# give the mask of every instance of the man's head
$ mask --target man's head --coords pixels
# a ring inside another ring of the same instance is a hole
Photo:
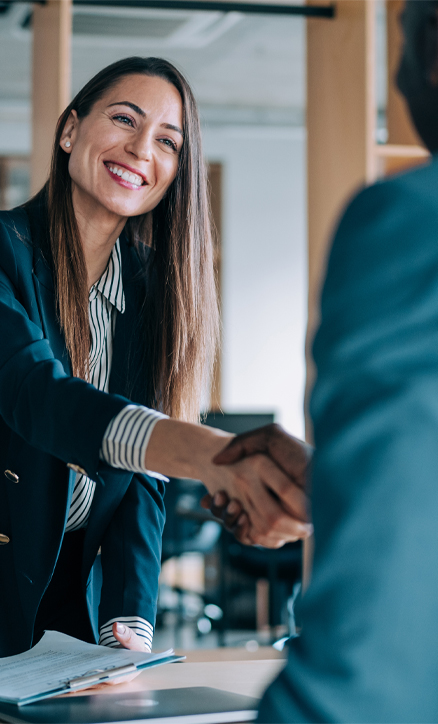
[[[409,107],[414,124],[420,136],[431,152],[438,152],[438,0],[407,0],[401,20],[405,39],[403,51],[397,78],[398,87],[405,97]]]

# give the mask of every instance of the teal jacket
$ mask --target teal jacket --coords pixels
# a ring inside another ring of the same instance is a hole
[[[322,297],[322,321],[313,346],[318,378],[310,401],[316,447],[311,484],[315,542],[313,579],[302,603],[303,633],[291,646],[286,668],[265,694],[260,711],[259,722],[438,722],[438,159],[427,166],[376,184],[360,193],[347,208],[335,236]]]

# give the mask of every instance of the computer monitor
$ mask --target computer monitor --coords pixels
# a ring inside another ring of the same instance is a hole
[[[239,434],[273,423],[275,417],[274,413],[225,413],[217,411],[208,413],[203,421],[203,423],[209,426],[221,429],[228,433]]]

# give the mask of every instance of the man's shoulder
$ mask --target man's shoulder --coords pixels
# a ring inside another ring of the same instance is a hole
[[[358,192],[346,207],[338,226],[334,241],[334,247],[348,248],[352,246],[373,252],[384,253],[390,250],[393,241],[401,253],[404,245],[418,244],[418,239],[422,238],[426,244],[427,237],[432,241],[434,248],[438,249],[436,242],[438,234],[438,159],[434,158],[428,164],[410,171],[380,180]]]
[[[438,155],[432,155],[426,162],[411,169],[390,176],[379,183],[382,185],[394,185],[401,188],[412,189],[419,189],[430,188],[434,193],[438,195]]]
[[[331,246],[322,300],[325,308],[334,301],[336,307],[342,297],[355,299],[360,288],[378,290],[380,295],[388,292],[390,283],[396,281],[401,290],[418,278],[426,278],[433,268],[438,273],[438,162],[434,160],[426,166],[380,181],[364,189],[356,195],[347,207],[340,221]],[[364,291],[365,299],[369,292]]]
[[[410,211],[418,207],[418,203],[425,207],[430,204],[431,210],[438,212],[438,157],[433,157],[429,162],[414,169],[390,176],[380,180],[360,191],[353,199],[350,205],[356,208],[370,204],[408,203],[406,210]]]

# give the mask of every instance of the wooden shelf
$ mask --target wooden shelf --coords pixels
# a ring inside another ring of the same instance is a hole
[[[380,177],[406,170],[414,166],[420,165],[426,162],[430,156],[429,152],[423,147],[418,145],[384,144],[377,144],[374,149],[377,160],[377,172]]]
[[[375,147],[375,153],[380,158],[396,158],[425,159],[429,157],[429,152],[422,146],[390,144],[377,144]]]

